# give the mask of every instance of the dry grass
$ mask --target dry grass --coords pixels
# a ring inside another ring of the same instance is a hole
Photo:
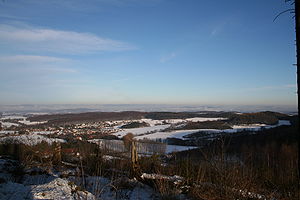
[[[184,190],[191,199],[205,199],[209,200],[234,199],[248,199],[244,192],[251,192],[255,196],[251,199],[256,199],[255,194],[260,194],[269,199],[274,198],[280,200],[289,199],[294,200],[299,199],[298,143],[284,144],[279,146],[276,144],[269,144],[258,147],[243,147],[239,157],[230,160],[226,145],[221,143],[221,145],[207,152],[202,152],[201,159],[195,160],[188,157],[171,161],[167,165],[163,165],[161,158],[157,154],[150,157],[145,157],[139,160],[139,166],[140,172],[155,173],[173,176],[178,175],[184,177],[184,182],[180,185],[175,185],[169,181],[163,180],[157,180],[148,182],[144,182],[154,187],[161,195],[162,199],[176,199],[183,191],[181,186],[186,186],[187,190]],[[108,153],[99,150],[96,146],[83,143],[75,146],[79,151],[81,158],[83,172],[91,175],[109,177],[112,181],[120,179],[121,176],[130,176],[132,168],[130,159],[123,159],[105,160],[101,158]],[[54,146],[50,145],[42,144],[41,145],[30,147],[23,145],[6,147],[7,152],[10,151],[14,154],[26,165],[32,165],[38,163],[52,167],[54,164],[53,156],[47,157],[45,151],[52,155]],[[123,187],[132,187],[125,182],[121,182],[116,185],[116,189]],[[62,155],[62,160],[67,156]],[[81,162],[77,162],[79,167]],[[135,173],[136,178],[140,178]]]

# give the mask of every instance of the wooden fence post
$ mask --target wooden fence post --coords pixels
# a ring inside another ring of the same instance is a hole
[[[131,157],[132,167],[134,175],[136,175],[138,170],[138,156],[136,147],[136,143],[137,142],[133,141],[131,143]]]

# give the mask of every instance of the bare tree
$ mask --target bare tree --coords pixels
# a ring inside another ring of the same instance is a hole
[[[296,41],[296,54],[297,78],[297,87],[298,105],[298,119],[300,122],[300,88],[299,90],[300,79],[300,38],[300,0],[285,0],[286,3],[290,3],[291,6],[293,6],[292,8],[285,10],[281,12],[277,15],[276,16],[273,21],[274,21],[281,15],[288,12],[292,14],[294,14],[295,22]],[[300,125],[298,122],[298,132],[300,132]]]
[[[293,2],[295,7],[294,9],[295,17],[295,22],[296,40],[296,47],[297,65],[297,85],[298,103],[298,119],[300,119],[299,114],[300,116],[300,97],[299,88],[300,80],[299,76],[300,70],[300,35],[300,4],[299,0],[296,0]],[[299,128],[300,131],[300,126],[298,126]]]

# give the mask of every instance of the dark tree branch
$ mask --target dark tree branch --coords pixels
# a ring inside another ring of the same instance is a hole
[[[276,15],[276,16],[273,20],[273,22],[281,15],[287,12],[291,12],[289,13],[294,14],[295,13],[295,9],[288,9],[284,11],[283,11]]]

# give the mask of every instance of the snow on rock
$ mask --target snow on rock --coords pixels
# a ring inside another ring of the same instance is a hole
[[[12,182],[8,182],[0,184],[0,199],[14,199],[18,200],[27,199],[46,199],[69,200],[96,200],[95,196],[88,192],[84,191],[77,191],[75,187],[70,184],[67,180],[59,178],[54,178],[53,180],[47,183],[43,184],[37,184],[29,185]]]
[[[110,180],[106,178],[95,176],[87,176],[85,180],[87,190],[93,194],[98,198],[96,199],[107,200],[115,199],[126,200],[152,200],[159,199],[159,195],[150,187],[139,182],[133,179],[129,179],[125,177],[120,178],[115,180]]]
[[[77,186],[70,184],[70,182],[64,179],[59,178],[55,178],[55,179],[48,183],[40,185],[35,185],[31,186],[31,190],[32,198],[35,199],[63,199],[67,200],[72,199],[79,199],[94,200],[95,196],[88,192],[84,191],[76,191]],[[74,193],[78,193],[75,196]]]
[[[71,200],[96,200],[95,196],[90,193],[86,191],[80,191],[77,186],[73,184],[69,181],[65,179],[59,178],[57,176],[51,175],[45,172],[39,175],[31,175],[24,171],[25,175],[18,178],[17,179],[16,170],[20,171],[20,166],[17,161],[0,157],[0,199],[14,199],[18,200],[27,199],[56,199],[60,200],[64,199]]]
[[[183,182],[184,180],[184,178],[180,176],[176,175],[172,176],[168,176],[159,174],[151,174],[143,173],[141,176],[142,179],[152,179],[167,180],[173,182],[175,184],[179,184]]]
[[[49,138],[39,135],[21,135],[19,136],[9,136],[0,138],[0,143],[10,143],[23,144],[31,146],[33,146],[43,142],[46,142],[51,145],[51,144],[55,142],[64,143],[65,141],[66,140],[55,138]]]
[[[1,180],[0,185],[0,199],[14,199],[18,200],[27,199],[40,199],[75,200],[94,200],[98,199],[107,200],[115,199],[126,200],[159,200],[159,194],[152,188],[137,181],[137,180],[124,177],[113,180],[97,176],[85,176],[85,188],[84,190],[77,186],[81,185],[82,181],[79,177],[71,176],[67,178],[58,178],[59,174],[43,171],[38,171],[42,173],[30,173],[31,170],[38,170],[29,168],[31,169],[23,171],[25,174],[18,181],[10,177],[14,177],[14,171],[18,165],[17,161],[6,159],[0,157],[0,175]]]

